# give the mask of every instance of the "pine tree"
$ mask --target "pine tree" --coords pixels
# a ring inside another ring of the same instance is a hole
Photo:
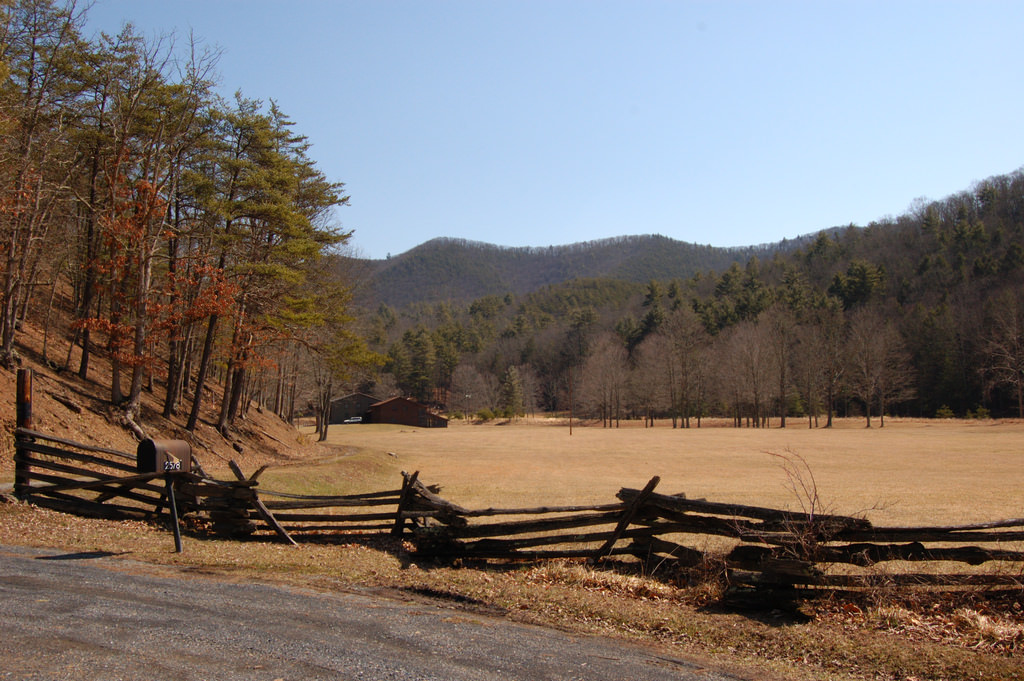
[[[525,413],[523,387],[518,369],[514,366],[509,366],[502,378],[500,392],[500,407],[505,416],[509,418],[515,418]]]

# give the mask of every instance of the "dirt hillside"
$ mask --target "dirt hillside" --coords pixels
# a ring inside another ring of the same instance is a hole
[[[63,366],[68,350],[68,341],[49,335],[46,363],[42,360],[43,331],[26,323],[18,337],[21,366],[33,369],[33,424],[35,430],[71,440],[135,453],[137,440],[131,431],[118,423],[117,411],[109,401],[110,363],[102,351],[92,353],[88,380],[78,378],[79,348],[72,349],[70,370],[64,371]],[[180,412],[170,420],[161,416],[164,385],[158,376],[152,392],[144,391],[139,424],[151,438],[186,439],[192,445],[194,454],[210,474],[232,477],[227,462],[233,458],[247,474],[263,464],[286,463],[313,457],[322,451],[321,447],[270,412],[252,404],[243,419],[239,419],[229,441],[213,425],[216,421],[221,394],[219,385],[210,380],[199,424],[193,434],[184,429],[192,394],[187,392]],[[13,480],[13,431],[16,421],[16,371],[0,370],[0,394],[7,396],[0,401],[3,436],[0,452],[0,482]]]

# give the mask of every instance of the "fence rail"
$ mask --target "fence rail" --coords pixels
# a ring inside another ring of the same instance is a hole
[[[15,496],[60,511],[106,518],[171,520],[177,536],[177,515],[202,519],[217,534],[239,538],[270,531],[286,542],[345,540],[354,533],[387,532],[412,539],[420,556],[440,560],[535,560],[574,557],[596,563],[617,556],[630,556],[649,565],[689,568],[721,564],[732,583],[845,587],[887,584],[1024,586],[1024,518],[958,526],[922,527],[875,527],[864,518],[802,513],[737,504],[718,503],[656,493],[657,476],[642,489],[621,488],[614,504],[467,509],[438,496],[439,489],[422,484],[417,473],[404,473],[400,488],[370,493],[332,496],[298,495],[259,488],[261,469],[247,477],[232,460],[233,481],[210,478],[193,457],[193,472],[139,473],[135,455],[55,437],[31,429],[30,389],[25,392],[19,372],[19,424],[15,431]],[[725,537],[736,544],[725,556],[713,556],[689,546],[687,536]],[[966,572],[952,565],[986,566],[986,572]],[[905,563],[930,566],[931,570],[906,570]],[[879,570],[878,565],[896,563],[898,568]]]
[[[459,516],[466,521],[457,525],[423,528],[420,550],[439,557],[519,560],[574,556],[596,562],[614,555],[631,555],[651,566],[697,567],[714,558],[684,543],[686,535],[718,536],[735,540],[735,547],[719,559],[732,583],[846,587],[881,583],[935,585],[1024,585],[1024,552],[1014,545],[1024,541],[1024,518],[948,527],[875,527],[864,518],[792,512],[752,506],[687,499],[684,495],[664,495],[653,492],[657,477],[643,490],[623,488],[617,496],[623,503],[609,506],[534,509],[467,511]],[[1014,564],[989,573],[965,573],[948,565],[952,562],[976,566],[994,562]],[[879,569],[881,563],[931,563],[932,572]],[[469,519],[483,516],[522,516],[518,519],[486,524],[469,524]],[[545,513],[571,512],[548,517]]]

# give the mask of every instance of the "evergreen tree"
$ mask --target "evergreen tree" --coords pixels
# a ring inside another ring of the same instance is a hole
[[[509,366],[501,379],[500,394],[500,408],[506,417],[513,418],[520,416],[525,412],[523,386],[518,369],[514,366]]]

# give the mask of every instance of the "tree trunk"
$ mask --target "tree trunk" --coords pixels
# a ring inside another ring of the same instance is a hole
[[[230,398],[227,403],[227,410],[225,420],[222,425],[222,430],[232,425],[238,416],[240,404],[248,373],[244,366],[237,366],[234,371],[234,375],[231,380],[230,394]]]
[[[320,401],[318,417],[318,441],[322,442],[327,439],[330,416],[330,405],[332,397],[332,382],[328,381],[327,385],[320,391]]]
[[[98,180],[100,172],[100,157],[102,149],[102,140],[104,132],[105,118],[103,114],[106,110],[106,91],[99,102],[100,114],[97,123],[97,141],[92,153],[90,169],[86,225],[85,261],[84,265],[85,271],[82,300],[79,315],[80,320],[89,318],[96,286],[95,263],[97,256],[96,232],[97,218],[96,208],[98,197]],[[78,374],[84,381],[87,377],[90,359],[91,339],[89,328],[84,328],[82,335],[82,352]]]
[[[148,298],[152,272],[152,261],[147,253],[143,259],[136,287],[136,313],[133,344],[133,362],[131,380],[126,410],[133,415],[137,413],[140,405],[142,389],[146,372],[146,358],[147,352],[149,313]]]
[[[186,428],[190,432],[194,432],[197,422],[201,404],[203,389],[204,389],[211,358],[218,320],[218,314],[212,314],[209,319],[206,336],[196,378],[196,384],[190,413]]]
[[[293,376],[290,384],[288,409],[287,422],[294,426],[295,416],[296,382]]]
[[[284,377],[285,373],[284,369],[285,358],[282,357],[281,361],[278,365],[277,379],[275,389],[273,408],[273,412],[281,418],[283,415]]]
[[[181,362],[180,353],[182,344],[177,340],[172,336],[169,342],[168,355],[168,363],[166,387],[166,391],[162,414],[166,418],[170,418],[174,413],[178,397],[178,393],[180,384]]]
[[[119,338],[119,331],[117,330],[121,320],[121,314],[120,305],[117,301],[117,296],[112,294],[110,302],[111,309],[110,316],[111,327],[110,338],[111,370],[111,403],[119,406],[124,400],[121,384],[122,363],[120,359]]]
[[[826,399],[826,410],[827,414],[826,419],[826,428],[833,428],[834,400],[834,396],[832,386],[830,385],[827,390]]]
[[[171,330],[168,342],[168,353],[166,391],[162,414],[166,418],[170,418],[174,413],[178,398],[179,378],[182,367],[183,355],[179,346],[183,344],[175,332]],[[171,275],[177,272],[177,238],[168,238],[167,248],[168,252],[168,271]],[[177,303],[176,293],[172,293],[172,297],[167,303],[173,308]],[[179,222],[176,204],[175,221],[176,228]]]
[[[221,400],[221,405],[219,410],[217,427],[219,432],[227,438],[228,433],[229,413],[232,396],[235,386],[237,375],[237,371],[235,365],[235,361],[231,360],[225,372],[223,384],[223,390]]]
[[[57,272],[53,272],[53,280],[51,284],[51,289],[44,319],[43,326],[43,335],[42,358],[44,364],[48,364],[48,340],[51,315],[54,303],[58,279]]]
[[[2,342],[0,342],[0,363],[9,368],[13,368],[15,364],[13,345],[15,333],[15,301],[18,284],[14,268],[13,258],[8,258],[8,270],[5,275],[4,288],[2,334]]]

